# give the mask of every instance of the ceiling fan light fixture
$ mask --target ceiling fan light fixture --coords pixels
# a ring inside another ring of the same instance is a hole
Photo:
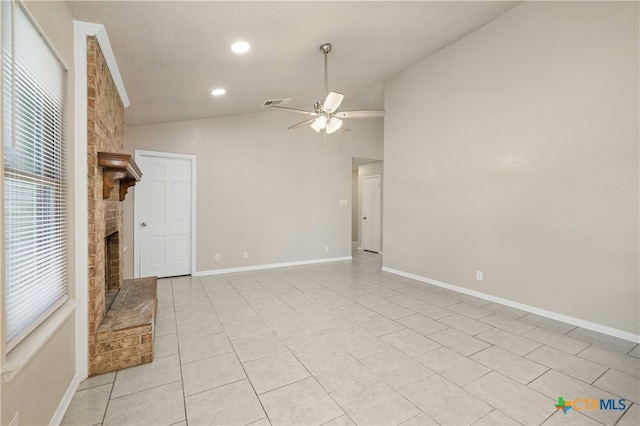
[[[323,115],[315,119],[311,125],[311,128],[317,132],[321,130],[326,127],[327,122],[326,121],[326,117]]]
[[[336,117],[332,117],[330,121],[328,122],[326,126],[326,130],[328,134],[331,134],[340,129],[343,123],[342,120],[341,120]]]
[[[251,46],[250,45],[247,41],[235,41],[231,46],[232,53],[233,52],[237,54],[241,54],[245,53],[249,51]]]
[[[324,89],[325,100],[315,102],[312,111],[271,105],[274,108],[305,114],[317,118],[310,118],[289,127],[288,129],[295,129],[309,125],[314,131],[319,132],[324,129],[323,139],[326,144],[326,135],[331,134],[341,129],[345,132],[349,132],[351,128],[348,123],[344,123],[341,119],[384,117],[384,111],[365,110],[359,111],[347,111],[337,112],[344,99],[344,94],[328,90],[328,62],[327,57],[332,48],[330,43],[325,43],[320,46],[320,50],[324,57]]]

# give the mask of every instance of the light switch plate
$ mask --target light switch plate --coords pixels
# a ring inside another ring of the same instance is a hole
[[[339,204],[340,206],[344,206],[348,205],[348,201],[346,200],[339,200]]]

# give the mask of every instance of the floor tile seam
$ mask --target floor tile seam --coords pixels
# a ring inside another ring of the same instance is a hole
[[[566,354],[577,357],[583,360],[592,362],[597,363],[586,358],[578,356],[578,353],[573,353],[563,348],[550,344],[546,342],[542,342],[538,340],[532,339],[530,339],[545,346],[558,350],[565,353]]]
[[[110,382],[107,382],[95,385],[82,389],[78,389],[76,390],[76,394],[84,391],[111,384],[113,386],[114,381],[115,383],[115,374],[114,376],[114,380]],[[86,380],[90,379],[92,377],[88,377]],[[105,374],[109,374],[107,373],[102,373]],[[94,377],[98,377],[96,376],[91,376]],[[80,384],[82,383],[81,381]]]
[[[624,352],[614,349],[609,346],[606,346],[602,344],[598,343],[590,342],[586,342],[589,343],[595,347],[608,352],[616,353],[616,354],[628,356],[640,361],[640,358],[636,356],[629,354],[638,348],[640,344],[636,344],[636,345],[632,347],[632,349],[626,352]],[[636,343],[634,342],[625,340],[625,342],[630,343]],[[623,339],[618,339],[621,340]]]
[[[157,355],[154,349],[154,360],[157,359],[167,358],[171,356],[179,355],[179,348],[177,352],[163,355]],[[165,337],[163,336],[158,336],[161,337]]]
[[[467,358],[469,358],[484,350],[488,349],[494,345],[488,342],[486,342],[480,339],[483,342],[489,344],[489,346],[485,348],[480,349],[467,355],[467,354],[460,352],[456,349],[440,342],[434,339],[431,340],[433,340],[445,347]],[[439,330],[442,331],[447,331],[445,330]],[[468,337],[472,337],[474,336],[470,336]],[[436,333],[431,333],[434,334]]]
[[[112,393],[111,392],[109,401],[113,401],[118,400],[122,398],[131,396],[144,392],[162,387],[180,382],[182,385],[182,377],[178,380],[176,380],[169,382],[156,385],[147,388],[136,390],[138,391],[127,393],[128,394],[119,395],[115,397],[111,397]]]
[[[612,394],[621,398],[627,399],[628,398],[621,394],[619,394],[617,390],[615,391],[608,390],[604,388],[600,385],[598,385],[594,382],[596,382],[609,371],[613,369],[608,369],[608,370],[591,383],[589,384],[605,392],[608,392]],[[619,372],[623,374],[625,373]],[[631,401],[634,402],[635,404],[635,401]]]
[[[279,342],[283,344],[285,348],[284,350],[279,350],[278,352],[260,356],[257,358],[255,358],[243,361],[239,357],[238,358],[243,365],[247,363],[248,363],[260,360],[276,355],[278,355],[287,351],[292,353],[294,352],[276,336]],[[232,343],[232,347],[238,356],[236,349],[234,348]]]
[[[480,331],[474,334],[471,334],[466,331],[456,327],[449,325],[446,323],[441,323],[441,324],[446,326],[449,328],[454,329],[463,333],[471,337],[477,338],[477,339],[482,340],[478,338],[476,336],[483,333],[490,331],[496,328],[497,327],[491,326],[491,328],[487,330]],[[441,322],[439,318],[436,322]],[[442,318],[446,318],[448,317],[444,317]],[[445,330],[440,330],[443,331]]]
[[[270,424],[273,424],[266,409],[256,390],[254,385],[249,376],[246,370],[244,364],[240,360],[238,355],[235,349],[231,343],[232,350],[235,356],[242,369],[246,379],[251,387],[253,391],[256,398],[260,404],[262,409],[265,416],[269,421]]]
[[[498,375],[505,379],[510,381],[531,391],[532,391],[541,396],[552,401],[556,401],[554,399],[546,395],[539,391],[521,383],[515,380],[496,370],[492,370],[492,372]],[[476,379],[475,379],[463,387],[464,388],[479,380],[491,372],[490,372]],[[493,408],[500,410],[497,406]],[[492,405],[488,403],[488,401],[487,404]]]
[[[434,305],[428,302],[424,302],[430,304],[440,309],[445,310],[449,312],[450,313],[442,317],[436,319],[429,316],[419,311],[412,309],[420,305],[416,305],[409,307],[405,308],[409,310],[410,310],[416,314],[419,314],[435,321],[439,321],[444,318],[448,318],[457,314],[460,315],[459,313],[450,310],[444,307],[439,307],[441,306]]]
[[[327,425],[334,421],[343,416],[347,416],[351,422],[355,425],[357,425],[357,424],[348,414],[340,405],[337,406],[342,409],[343,413],[343,414],[332,419],[326,422],[322,423],[322,425],[321,426]]]
[[[294,357],[303,367],[310,375],[314,380],[331,399],[356,426],[357,424],[342,406],[325,387],[321,382],[298,357],[295,353],[291,352]],[[363,367],[368,370],[368,369],[363,365],[356,359],[349,354],[345,352],[346,355],[351,357]],[[343,387],[339,389],[341,389],[348,386]],[[338,390],[337,388],[334,392]],[[337,418],[341,416],[335,417]],[[304,380],[308,378],[303,379]]]
[[[454,311],[453,312],[464,316],[467,318],[478,321],[478,322],[482,322],[481,320],[489,316],[494,315],[494,313],[490,313],[486,315],[484,315],[480,317],[473,317],[469,315],[462,312],[458,312]],[[484,324],[491,325],[489,324],[483,322]],[[496,327],[492,325],[492,327],[496,328]]]
[[[175,298],[173,308],[174,314],[173,319],[175,323],[176,329],[176,337],[178,349],[178,366],[180,369],[180,386],[182,393],[182,408],[184,415],[185,420],[188,424],[189,422],[187,414],[187,398],[184,392],[184,376],[182,373],[182,355],[180,351],[180,335],[178,329],[178,317],[175,313]],[[206,296],[210,304],[209,296],[205,290]],[[173,292],[173,281],[172,279],[171,288]],[[199,284],[202,286],[202,283]]]
[[[531,361],[535,361],[527,357],[530,355],[534,352],[543,347],[548,346],[538,342],[532,341],[534,340],[526,339],[529,340],[533,343],[535,343],[541,345],[521,355],[517,354],[514,353],[514,354],[530,360]],[[502,348],[505,350],[508,350],[506,349]],[[521,337],[523,336],[518,336]]]
[[[544,375],[551,371],[556,371],[549,367],[545,366],[541,364],[535,363],[537,364],[547,369],[524,385],[530,387],[531,384],[540,378]],[[528,360],[534,362],[536,361]]]
[[[513,317],[509,315],[506,315],[500,312],[499,310],[495,311],[488,309],[495,314],[499,314],[503,317],[511,319],[516,321],[525,322],[523,323],[530,325],[534,325],[521,320],[523,318],[530,314],[530,312],[524,312],[524,314],[518,317]],[[499,304],[501,306],[505,306],[507,305]]]
[[[482,350],[482,351],[477,352],[474,354],[469,356],[470,359],[473,355],[479,354],[478,353],[495,347],[497,349],[507,352],[511,355],[515,356],[523,360],[531,362],[539,366],[543,367],[547,369],[547,371],[553,369],[553,368],[545,365],[535,360],[528,358],[524,355],[519,355],[500,347],[496,345],[490,344],[491,346]],[[479,361],[477,361],[475,362],[479,362],[485,366],[487,366]],[[541,375],[547,373],[545,372],[546,373],[542,373]]]
[[[175,294],[176,292],[174,290],[174,280],[178,277],[171,277],[171,285],[172,293],[171,291],[172,297],[175,301]],[[193,280],[197,281],[197,283],[200,289],[202,289],[203,292],[205,292],[204,288],[199,278],[197,277],[192,277],[191,275],[190,279]],[[175,284],[179,286],[181,284],[176,283]],[[188,284],[191,285],[191,283]]]
[[[234,351],[232,350],[233,351],[228,351],[226,352],[213,355],[207,356],[191,361],[183,363],[182,362],[180,359],[180,363],[181,361],[180,367],[189,365],[206,360],[223,356],[228,355]]]
[[[574,327],[564,333],[562,333],[560,334],[567,335],[578,328],[577,326],[572,326]],[[562,323],[565,324],[572,325],[567,323],[562,322],[563,321],[557,321]],[[586,343],[593,344],[592,342],[588,342]],[[570,337],[572,336],[568,336],[566,337]],[[549,330],[552,331],[554,330]],[[579,338],[578,340],[580,340]]]
[[[563,351],[550,345],[542,344],[543,345],[535,350],[540,349],[544,347],[548,348],[562,352],[566,355],[577,358],[582,361],[584,361],[606,369],[604,373],[597,377],[599,378],[609,370],[615,370],[624,374],[625,373],[612,367],[607,366],[591,360]],[[531,354],[531,352],[527,354],[524,356],[531,360],[536,361],[527,357]],[[552,365],[548,367],[553,368]],[[627,375],[632,376],[628,374],[627,374]]]
[[[326,388],[316,379],[316,380],[327,394],[334,402],[343,412],[356,426],[358,423],[354,421],[340,402],[336,400],[336,398],[331,394],[341,390],[357,384],[361,382],[360,381],[356,381],[356,382],[349,385],[346,385],[332,391],[333,392],[328,392]]]
[[[249,377],[245,377],[240,379],[234,380],[233,381],[218,385],[205,389],[195,392],[191,394],[187,395],[184,392],[184,386],[183,388],[183,392],[185,403],[185,408],[186,406],[186,399],[191,398],[197,395],[208,392],[214,390],[222,388],[222,387],[241,382],[245,380],[250,381],[248,378]]]
[[[114,376],[114,381],[110,383],[106,383],[100,386],[103,386],[111,384],[111,388],[109,392],[109,394],[107,398],[107,402],[105,405],[104,411],[102,414],[102,419],[100,423],[98,424],[103,424],[106,417],[106,413],[111,399],[111,395],[113,391],[113,387],[115,382],[115,378]],[[83,391],[86,390],[93,389],[99,386],[95,386],[95,387],[84,389],[81,391],[76,391],[73,398],[75,399],[78,393]],[[67,411],[65,412],[65,416],[67,415],[70,410],[68,409],[71,407],[67,407]],[[63,418],[64,420],[64,415]]]
[[[616,421],[613,426],[617,426],[618,424],[625,415],[627,415],[627,414],[633,406],[634,405],[640,405],[640,404],[634,403],[632,401],[632,403],[623,413]]]
[[[556,410],[541,422],[540,425],[544,425],[545,423],[551,419],[551,417],[555,415],[557,411],[558,410]]]
[[[260,319],[264,321],[265,318],[256,311],[256,310],[245,296],[239,292],[240,296],[251,309]],[[263,288],[271,294],[282,303],[287,304],[282,299],[260,284],[261,287]],[[295,311],[295,309],[291,308],[291,309]]]
[[[375,337],[379,339],[382,337],[402,331],[407,329],[409,328],[399,323],[395,323],[401,327],[400,329],[388,332],[387,332],[384,334],[379,335],[375,335]],[[384,343],[386,343],[385,341]]]
[[[640,360],[640,358],[636,357],[633,355],[631,355],[631,351],[632,352],[637,348],[640,346],[640,344],[636,344],[632,349],[625,353],[625,355],[633,357]]]
[[[499,408],[495,407],[490,403],[466,389],[465,387],[492,372],[493,370],[490,371],[475,379],[463,386],[460,386],[454,382],[450,380],[435,370],[433,374],[439,376],[443,380],[444,380],[470,396],[480,401],[490,407],[492,410],[470,423],[472,425],[494,410],[500,411]],[[433,417],[430,414],[425,412],[426,416]],[[435,418],[434,420],[439,423]]]
[[[259,397],[267,394],[273,391],[275,391],[305,380],[311,378],[312,378],[317,381],[317,380],[314,376],[309,373],[309,375],[299,379],[294,380],[288,383],[286,383],[271,389],[263,391],[263,392],[258,394],[256,390],[256,395]],[[251,381],[250,377],[248,381]]]
[[[429,415],[422,410],[415,404],[411,401],[403,394],[402,394],[401,390],[407,387],[400,389],[395,389],[388,383],[383,381],[379,381],[376,376],[376,383],[381,383],[387,385],[390,389],[407,402],[412,406],[417,409],[419,413],[409,417],[409,418],[403,420],[399,423],[401,424],[422,413],[426,415],[431,418]],[[358,381],[350,385],[346,386],[339,389],[334,390],[333,393],[338,391],[357,384],[364,381]],[[343,411],[348,415],[347,411],[336,401],[330,393],[329,394]],[[420,379],[410,385],[412,385],[418,382],[423,379]],[[357,424],[353,419],[354,424]]]
[[[177,316],[175,317],[176,325],[176,337],[178,349],[178,361],[180,373],[180,379],[182,395],[183,410],[185,421],[188,425],[188,418],[186,402],[186,398],[184,386],[184,378],[182,368],[182,355],[180,351],[180,339],[178,331]],[[208,294],[207,297],[208,299]]]
[[[599,361],[595,361],[584,357],[579,354],[574,355],[582,360],[590,362],[609,369],[614,370],[627,375],[640,379],[640,375],[639,376],[635,376],[610,365],[604,363]],[[640,369],[640,360],[638,360],[639,367]],[[640,374],[640,370],[639,373]]]
[[[407,315],[395,318],[393,318],[389,317],[384,314],[380,313],[379,314],[384,316],[384,317],[396,322],[397,322],[398,319],[407,318],[405,317],[410,316],[414,314],[414,312],[411,312],[413,313]],[[399,306],[398,304],[397,306]]]
[[[210,334],[205,334],[205,335],[188,338],[185,338],[181,339],[180,337],[180,333],[176,333],[178,340],[178,344],[180,344],[180,342],[187,342],[193,340],[199,339],[205,337],[213,336],[215,335],[224,333],[226,335],[226,331],[221,331],[216,333]],[[163,337],[168,335],[163,335],[165,336],[157,336],[159,337]]]

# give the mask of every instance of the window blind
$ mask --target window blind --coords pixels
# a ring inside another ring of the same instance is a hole
[[[66,70],[17,2],[2,1],[2,54],[4,134],[4,222],[5,254],[4,260],[5,280],[5,332],[7,349],[11,349],[25,337],[67,299],[67,228],[65,150]]]

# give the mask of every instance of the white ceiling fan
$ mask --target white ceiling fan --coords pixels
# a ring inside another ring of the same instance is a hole
[[[328,66],[327,57],[332,48],[331,43],[324,43],[319,48],[324,56],[324,88],[325,100],[314,103],[314,111],[310,111],[286,107],[274,106],[270,107],[307,115],[313,117],[291,126],[287,129],[295,129],[307,125],[317,132],[323,131],[323,139],[326,144],[326,135],[333,133],[338,130],[348,131],[352,130],[342,119],[383,117],[385,112],[382,110],[371,110],[345,111],[337,112],[345,96],[339,92],[328,91]]]

